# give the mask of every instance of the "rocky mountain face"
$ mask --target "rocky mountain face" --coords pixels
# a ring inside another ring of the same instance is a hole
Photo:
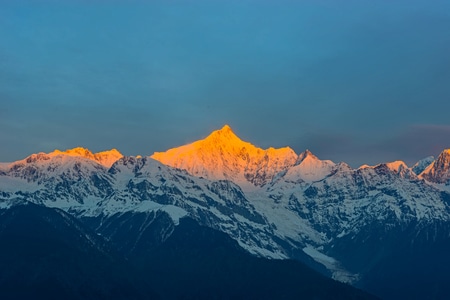
[[[437,159],[430,164],[420,175],[420,177],[425,179],[430,182],[442,184],[449,184],[450,178],[450,149],[446,149],[439,155]]]
[[[157,294],[150,289],[146,291],[147,297],[143,296],[133,280],[133,273],[127,262],[105,240],[74,217],[59,209],[35,205],[27,201],[27,204],[14,206],[9,209],[0,209],[0,239],[1,243],[0,252],[0,299],[137,299],[156,298]]]
[[[435,158],[434,156],[429,156],[425,158],[417,162],[417,163],[413,165],[412,170],[416,175],[418,175],[424,171],[428,166],[434,162]]]
[[[152,212],[130,213],[106,219],[106,223],[97,228],[97,219],[79,219],[59,209],[28,203],[0,210],[0,293],[0,299],[137,299],[275,299],[280,297],[284,299],[375,299],[375,297],[355,288],[329,279],[297,261],[285,260],[269,260],[249,254],[225,233],[201,225],[189,218],[184,218],[176,225],[168,214],[160,211]]]
[[[435,267],[434,280],[422,285],[416,283],[407,295],[417,299],[432,290],[439,296],[450,294],[444,274],[450,269],[443,254],[450,249],[450,196],[445,185],[450,178],[449,163],[450,151],[446,150],[434,161],[425,160],[411,168],[399,161],[354,169],[344,163],[321,160],[307,150],[299,155],[289,148],[263,150],[239,139],[228,125],[202,140],[147,157],[124,157],[114,149],[97,155],[81,148],[65,151],[35,154],[21,161],[0,165],[0,208],[7,209],[21,203],[31,202],[48,207],[57,207],[77,218],[110,241],[120,240],[119,250],[129,255],[143,251],[149,240],[163,242],[170,238],[182,219],[190,218],[202,225],[227,234],[243,248],[256,256],[283,259],[289,258],[301,261],[325,275],[368,289],[385,298],[396,298],[402,293],[401,286],[410,282],[424,282],[422,276]],[[172,221],[161,227],[153,227],[163,214],[169,216]],[[391,277],[379,275],[390,273]]]

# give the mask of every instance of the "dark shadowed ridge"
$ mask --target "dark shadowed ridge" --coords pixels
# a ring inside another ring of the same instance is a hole
[[[85,219],[81,222],[58,209],[29,204],[16,206],[0,212],[0,299],[7,299],[375,299],[364,292],[325,277],[296,261],[286,260],[282,261],[257,258],[247,253],[233,240],[225,234],[199,225],[193,220],[184,217],[176,227],[166,213],[158,213],[139,235],[134,234],[147,219],[144,213],[128,219],[114,218],[111,223],[98,227],[98,231],[107,236],[110,241],[99,236],[88,228],[98,225],[95,219]],[[123,233],[113,234],[114,228]],[[112,224],[117,220],[123,225]],[[141,240],[135,238],[143,236]]]

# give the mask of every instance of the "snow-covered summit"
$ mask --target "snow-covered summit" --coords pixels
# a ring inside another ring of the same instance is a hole
[[[320,180],[331,174],[336,167],[335,163],[329,160],[321,160],[311,152],[308,149],[298,156],[297,160],[295,165],[289,168],[283,177],[284,180],[290,182],[311,182],[315,181]]]
[[[52,152],[48,153],[41,152],[30,155],[24,159],[10,163],[1,163],[0,168],[6,170],[14,166],[22,164],[39,164],[39,162],[43,162],[51,160],[54,158],[58,158],[61,160],[72,157],[72,158],[76,158],[87,159],[108,168],[112,166],[114,162],[115,162],[124,156],[116,149],[113,149],[96,153],[92,152],[86,148],[80,147],[75,148],[62,151],[57,149]]]
[[[78,157],[82,157],[90,159],[95,161],[106,167],[111,167],[114,162],[115,162],[123,156],[117,149],[113,149],[96,153],[93,153],[89,150],[85,148],[81,147],[77,147],[72,149],[68,149],[64,151],[56,150],[48,154],[51,156],[64,155]]]
[[[396,161],[392,162],[381,164],[381,166],[385,166],[390,170],[395,173],[404,178],[408,178],[410,179],[417,178],[416,174],[412,169],[407,166],[405,162],[401,161]]]
[[[402,161],[392,161],[394,162],[389,162],[384,164],[391,170],[395,172],[400,172],[405,169],[408,169],[407,165]]]
[[[429,165],[419,176],[420,177],[425,179],[428,181],[435,183],[448,183],[450,180],[450,149],[445,149],[441,153],[436,160]]]
[[[223,179],[231,180],[241,185],[248,183],[258,186],[264,185],[268,182],[278,173],[294,165],[297,160],[297,156],[293,150],[288,147],[276,149],[274,148],[262,149],[240,139],[227,124],[222,129],[214,131],[207,138],[183,146],[171,149],[165,152],[155,152],[151,157],[166,165],[173,167],[187,170],[190,174],[214,180]]]
[[[423,159],[422,159],[416,163],[411,167],[412,171],[417,175],[421,174],[430,164],[434,162],[435,158],[434,156],[429,156]]]

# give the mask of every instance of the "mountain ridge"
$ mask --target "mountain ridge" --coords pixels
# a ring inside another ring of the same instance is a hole
[[[132,218],[144,213],[166,212],[177,226],[181,218],[191,218],[200,224],[225,233],[238,242],[240,246],[253,255],[275,259],[297,259],[335,279],[356,284],[372,277],[381,259],[384,269],[391,264],[386,261],[398,255],[395,243],[398,239],[405,245],[413,245],[413,253],[433,253],[433,244],[449,245],[444,237],[449,235],[446,224],[450,221],[450,196],[447,179],[448,173],[447,150],[418,175],[402,161],[398,161],[353,169],[348,164],[319,159],[307,149],[298,156],[291,148],[261,149],[239,139],[227,125],[204,139],[169,151],[174,167],[149,157],[122,156],[113,151],[109,157],[121,156],[108,168],[93,153],[83,148],[34,154],[20,161],[0,165],[0,209],[7,209],[16,203],[30,202],[44,206],[61,209],[78,218],[99,218],[103,223],[126,215]],[[135,243],[131,236],[139,236],[144,225],[133,229],[139,231],[129,236],[131,244]],[[422,244],[431,245],[427,251],[419,251]],[[391,282],[383,282],[379,284],[389,290]],[[388,238],[390,245],[383,245],[378,242]],[[409,263],[420,257],[408,256]],[[364,249],[357,253],[351,249]],[[425,178],[428,173],[434,177]]]
[[[248,142],[242,140],[235,134],[230,126],[226,124],[221,128],[210,133],[206,138],[161,152],[155,152],[149,157],[169,166],[186,170],[192,175],[200,177],[205,177],[213,180],[228,179],[243,185],[249,182],[256,186],[262,186],[269,183],[277,174],[302,163],[305,159],[315,162],[319,161],[331,165],[338,165],[330,160],[321,160],[308,149],[297,155],[291,147],[272,148],[262,149]],[[104,167],[109,168],[124,155],[115,148],[95,153],[86,148],[80,146],[62,151],[57,149],[48,153],[41,152],[32,154],[23,159],[11,162],[0,162],[0,172],[4,172],[17,164],[49,160],[50,158],[67,156],[85,158],[98,163]],[[437,179],[435,173],[442,175],[450,171],[450,149],[444,149],[436,159],[432,156],[426,157],[410,167],[404,162],[400,160],[381,163],[373,166],[364,164],[356,169],[374,168],[380,165],[386,165],[391,169],[399,172],[406,169],[410,169],[421,178],[437,183],[445,183],[450,177],[442,179]],[[255,161],[253,166],[242,162],[251,160]],[[256,172],[257,176],[252,176],[251,172]],[[344,161],[338,164],[344,164],[348,166]],[[211,153],[215,154],[209,157]]]

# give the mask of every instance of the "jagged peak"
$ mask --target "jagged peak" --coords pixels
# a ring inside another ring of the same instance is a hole
[[[370,165],[364,164],[357,168],[357,170],[372,169],[374,169],[382,167],[388,168],[390,170],[396,172],[398,172],[402,170],[409,169],[409,168],[404,161],[398,160],[396,161],[382,163],[374,165]]]
[[[227,133],[234,133],[231,127],[227,124],[225,124],[221,129],[217,130],[218,132]]]
[[[94,155],[95,160],[101,164],[107,167],[111,167],[117,160],[123,157],[123,156],[117,149],[113,148],[113,149],[96,153]]]
[[[339,171],[352,171],[353,169],[350,165],[344,162],[339,162],[336,166]]]
[[[441,152],[437,159],[436,159],[434,163],[442,168],[450,168],[450,149],[445,149],[445,150]]]
[[[367,170],[372,172],[373,171],[377,172],[378,171],[386,172],[387,171],[396,174],[401,177],[404,178],[410,178],[408,179],[416,178],[417,176],[411,168],[409,168],[405,162],[400,160],[396,160],[398,161],[394,161],[385,163],[381,163],[374,166],[364,165],[360,166],[357,170],[360,171]]]
[[[66,151],[62,151],[57,149],[50,153],[48,154],[52,156],[61,155],[78,156],[87,158],[91,159],[95,159],[94,155],[89,149],[81,147],[75,147],[75,148],[64,150]]]
[[[444,149],[440,154],[437,159],[430,164],[418,177],[424,178],[429,181],[437,183],[445,183],[450,181],[450,149]]]
[[[65,149],[67,150],[63,151],[57,149],[50,153],[48,154],[55,154],[57,155],[62,154],[74,156],[78,156],[89,157],[97,155],[122,155],[116,148],[112,148],[112,149],[94,153],[87,148],[81,147],[77,147],[70,149]]]
[[[164,152],[156,152],[151,156],[152,158],[160,161],[164,160],[168,161],[170,157],[194,152],[199,150],[203,150],[203,152],[211,154],[215,153],[219,149],[225,150],[230,154],[241,154],[243,150],[251,155],[262,155],[265,153],[270,154],[277,154],[281,156],[284,154],[289,155],[296,155],[294,151],[290,147],[276,148],[271,147],[267,149],[260,148],[248,142],[241,140],[233,131],[229,125],[224,125],[222,128],[214,131],[205,138],[186,145],[170,149]]]
[[[269,155],[284,156],[284,155],[289,156],[293,155],[297,156],[293,149],[289,147],[284,147],[278,148],[270,147],[266,149],[260,148],[256,146],[251,143],[244,141],[238,136],[237,136],[229,125],[225,125],[220,129],[214,131],[203,140],[197,141],[200,142],[202,147],[206,147],[204,145],[215,146],[232,150],[233,147],[235,151],[240,151],[244,148],[249,154],[254,155],[261,155],[265,153]]]
[[[319,160],[318,157],[313,154],[310,150],[307,149],[299,155],[297,159],[297,164],[299,164],[306,160]]]
[[[285,177],[288,181],[292,181],[296,182],[299,180],[307,182],[312,182],[320,180],[328,176],[339,167],[335,163],[330,160],[321,160],[316,157],[311,151],[306,150],[297,157],[296,164],[287,170]],[[341,165],[342,169],[346,169],[344,165]]]
[[[34,163],[38,161],[44,161],[49,160],[53,158],[64,156],[77,157],[82,157],[96,162],[106,167],[111,167],[112,164],[123,156],[117,149],[113,149],[96,153],[91,152],[89,149],[81,147],[74,147],[76,148],[69,149],[62,151],[57,149],[52,152],[48,153],[44,153],[42,152],[28,156],[25,160],[26,163]]]
[[[441,154],[442,155],[450,155],[450,148],[446,149],[444,149]]]
[[[364,164],[360,166],[356,169],[358,170],[361,170],[371,168],[372,168],[374,167],[366,164]]]
[[[443,167],[450,167],[450,149],[446,149],[442,151],[434,162],[433,164],[442,168]]]
[[[273,174],[285,169],[287,166],[291,166],[296,162],[297,155],[291,148],[287,147],[276,149],[272,147],[265,149],[259,148],[248,142],[242,141],[233,131],[229,125],[225,125],[220,129],[214,131],[205,138],[194,142],[190,144],[170,149],[164,152],[156,152],[150,157],[166,165],[186,170],[194,175],[215,179],[230,179],[238,181],[248,181],[258,185],[264,184]]]
[[[239,144],[244,142],[234,133],[234,132],[229,125],[224,125],[222,128],[214,131],[203,140],[204,142],[219,143],[237,143]]]
[[[412,171],[417,175],[421,174],[424,170],[434,162],[435,158],[434,156],[429,156],[427,157],[422,159],[415,163],[411,168]]]
[[[434,161],[435,159],[435,157],[433,156],[430,156],[426,157],[416,162],[412,167],[418,166],[419,165],[423,163],[428,163],[428,162],[430,163]]]
[[[401,161],[402,160],[398,160],[396,161],[390,162],[383,164],[385,165],[391,170],[397,172],[399,172],[403,170],[408,169],[408,167],[405,162]]]

